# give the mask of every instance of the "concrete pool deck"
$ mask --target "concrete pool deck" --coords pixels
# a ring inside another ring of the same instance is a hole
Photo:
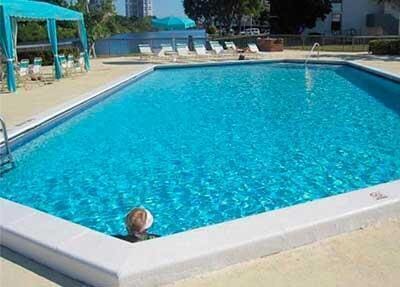
[[[44,106],[47,107],[49,109],[51,109],[55,107],[56,106]],[[59,89],[61,89],[62,88],[58,87],[57,92],[56,94],[59,95]],[[25,101],[27,101],[30,99],[29,98],[25,98]],[[393,65],[394,69],[396,69],[396,66],[398,65]],[[382,63],[380,62],[385,60],[383,60],[379,60],[378,64],[379,63]],[[37,89],[41,89],[42,87],[38,87]],[[127,73],[129,73],[132,71],[127,71]],[[44,112],[47,110],[45,109],[42,111]],[[70,100],[70,98],[67,98],[67,100]],[[31,98],[30,98],[31,101],[33,99]],[[76,83],[78,82],[74,82],[72,83]],[[11,95],[9,96],[13,96],[15,95]],[[32,286],[36,286],[38,285],[34,285]],[[126,59],[123,60],[126,61]],[[145,68],[146,67],[142,68],[145,69]],[[60,84],[62,83],[60,82],[59,82]],[[44,88],[48,88],[46,87],[44,87]],[[90,89],[93,90],[93,88]],[[107,60],[110,61],[112,60]],[[374,65],[369,65],[372,66]],[[26,91],[29,92],[31,91]],[[43,105],[38,105],[41,106]],[[17,123],[16,126],[18,125]],[[328,58],[330,58],[329,56]],[[57,82],[56,84],[58,84]],[[42,112],[41,110],[40,112]],[[393,74],[393,71],[392,72]]]
[[[197,277],[180,281],[164,287],[213,287],[238,286],[254,287],[267,285],[277,287],[298,287],[319,286],[330,287],[345,286],[360,287],[375,286],[396,287],[400,279],[400,245],[400,219],[385,221],[367,228],[340,235],[315,243],[277,254],[228,267],[224,269]],[[7,249],[3,249],[0,264],[0,286],[27,287],[54,287],[58,286],[69,287],[83,287],[82,283],[73,280]]]
[[[243,286],[250,287],[262,286],[285,287],[301,287],[318,286],[329,287],[346,286],[358,287],[377,286],[396,287],[400,281],[400,220],[390,220],[367,228],[327,239],[310,245],[236,265],[198,277],[180,281],[167,287],[222,287],[226,286],[235,287]]]

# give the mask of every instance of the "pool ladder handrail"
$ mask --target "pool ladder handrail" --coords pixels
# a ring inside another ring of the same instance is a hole
[[[13,165],[14,163],[10,148],[8,135],[5,122],[3,118],[1,116],[0,119],[0,132],[2,132],[4,140],[4,141],[1,145],[0,143],[0,148],[3,144],[4,152],[0,149],[0,167],[2,167],[8,164],[9,164]]]
[[[308,62],[310,57],[312,56],[312,53],[316,50],[314,49],[318,49],[317,52],[317,58],[319,59],[320,54],[319,53],[319,48],[322,46],[317,42],[315,42],[312,47],[307,57],[306,56],[305,64],[306,66]]]

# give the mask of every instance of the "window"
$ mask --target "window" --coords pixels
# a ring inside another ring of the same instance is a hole
[[[331,28],[332,32],[342,31],[341,30],[342,15],[338,13],[334,13],[333,15],[332,13],[332,17]]]
[[[341,13],[343,11],[342,8],[342,0],[331,0],[332,9],[332,13]]]

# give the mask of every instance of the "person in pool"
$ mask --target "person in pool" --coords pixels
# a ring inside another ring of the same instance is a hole
[[[158,235],[147,233],[147,231],[152,225],[154,220],[152,214],[147,209],[143,208],[134,208],[126,215],[125,220],[125,224],[128,235],[115,235],[115,237],[127,241],[132,242],[132,243],[151,239],[159,237]]]

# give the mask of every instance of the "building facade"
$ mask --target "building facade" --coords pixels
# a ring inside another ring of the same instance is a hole
[[[318,33],[326,35],[400,35],[400,7],[393,4],[379,4],[373,0],[331,0],[332,4],[332,10],[325,20],[320,20],[313,29],[307,29],[304,33]]]
[[[148,16],[153,16],[153,11],[152,0],[126,0],[126,16],[129,17],[135,17],[142,18]]]

